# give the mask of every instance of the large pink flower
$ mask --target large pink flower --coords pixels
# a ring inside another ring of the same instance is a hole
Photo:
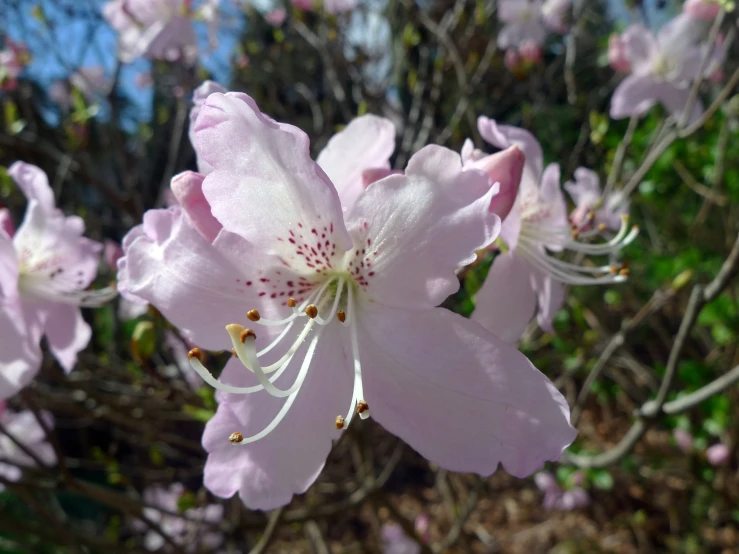
[[[506,250],[496,257],[484,284],[477,295],[475,311],[472,318],[503,339],[512,342],[519,340],[535,312],[540,328],[551,331],[552,319],[564,302],[564,284],[602,284],[623,281],[626,277],[613,272],[615,265],[593,267],[573,264],[554,258],[550,253],[568,250],[594,255],[612,255],[635,238],[637,230],[629,232],[622,218],[619,233],[610,241],[602,245],[583,243],[573,238],[568,219],[566,203],[560,187],[560,170],[558,164],[551,164],[544,170],[542,149],[535,137],[526,130],[498,124],[493,120],[481,116],[478,121],[479,132],[487,142],[499,148],[509,148],[516,145],[525,153],[526,161],[515,203],[503,222],[500,236]],[[596,231],[579,234],[585,239]]]
[[[682,14],[668,23],[656,34],[638,23],[629,27],[619,39],[611,39],[611,63],[619,70],[631,73],[617,86],[612,98],[610,112],[612,118],[619,119],[645,113],[659,101],[673,116],[680,117],[688,102],[692,82],[699,77],[703,56],[709,46],[702,41],[703,27],[688,14]],[[704,72],[704,77],[709,78],[721,70],[726,53],[726,47],[720,43],[714,50],[712,58]],[[701,103],[696,101],[690,120],[699,118],[703,110]]]
[[[43,428],[31,411],[13,412],[6,409],[5,402],[0,401],[0,423],[3,429],[44,463],[52,466],[56,461],[56,456],[52,447],[46,440],[46,436]],[[31,467],[35,465],[35,461],[8,436],[0,433],[0,461],[0,476],[10,481],[18,481],[22,475],[23,466]],[[53,418],[50,413],[42,412],[44,423],[49,427],[53,427]],[[0,492],[4,487],[0,483]]]
[[[321,155],[323,166],[310,159],[308,138],[300,129],[264,117],[250,97],[240,93],[212,94],[202,106],[193,131],[196,151],[214,170],[205,178],[194,173],[180,178],[201,184],[204,202],[196,208],[151,211],[123,242],[126,254],[121,284],[129,292],[149,300],[198,344],[209,349],[233,348],[236,354],[217,381],[210,376],[194,350],[190,362],[220,393],[221,406],[204,431],[203,444],[209,453],[204,483],[215,494],[226,498],[238,492],[248,506],[266,510],[289,502],[293,494],[304,492],[320,473],[331,445],[356,414],[371,416],[429,459],[447,469],[491,474],[501,462],[509,472],[520,477],[534,472],[545,460],[556,459],[575,436],[566,402],[553,386],[522,354],[475,323],[436,306],[460,287],[455,273],[497,236],[500,218],[489,210],[495,189],[486,174],[473,169],[463,170],[459,155],[441,147],[428,146],[412,157],[403,175],[391,175],[369,185],[353,202],[341,202],[365,168],[377,166],[384,148],[354,148],[353,140],[345,144],[346,157]],[[379,140],[384,125],[365,115],[334,138],[328,148],[340,152],[343,138],[352,138],[359,124]],[[234,322],[243,321],[245,312],[257,331],[249,331]],[[195,229],[221,227],[216,236]]]
[[[88,344],[92,332],[81,316],[80,306],[97,306],[113,297],[116,292],[111,288],[94,291],[85,290],[95,277],[102,245],[84,237],[84,222],[77,216],[66,217],[55,206],[54,197],[46,176],[40,168],[17,161],[9,168],[9,173],[27,197],[28,203],[25,219],[15,235],[0,231],[0,399],[9,397],[29,382],[40,366],[41,356],[39,344],[44,334],[52,353],[66,371],[71,371],[76,362],[78,352]]]
[[[108,22],[119,34],[119,57],[124,63],[128,63],[141,56],[153,59],[173,61],[180,60],[191,64],[197,55],[197,39],[193,23],[193,19],[203,19],[212,26],[217,20],[216,0],[202,0],[199,11],[192,8],[193,0],[111,0],[103,7],[103,15]]]

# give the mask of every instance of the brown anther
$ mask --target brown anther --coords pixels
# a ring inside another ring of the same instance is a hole
[[[367,402],[363,400],[360,400],[357,404],[356,410],[357,414],[361,414],[369,410],[369,407]]]
[[[336,429],[343,429],[345,424],[345,419],[344,417],[340,415],[336,417],[335,424]]]
[[[628,276],[630,275],[630,271],[629,269],[624,267],[619,271],[619,275],[624,276]]]
[[[233,357],[238,357],[237,353],[236,352],[235,348],[232,348],[231,351]]]
[[[309,318],[313,319],[317,317],[318,315],[318,308],[314,305],[312,304],[306,307],[305,313]]]
[[[244,439],[243,435],[239,432],[233,432],[229,437],[229,441],[233,444],[240,444],[243,440]]]
[[[342,323],[344,323],[346,319],[346,315],[344,311],[337,311],[336,316],[338,320]]]
[[[248,311],[246,315],[249,320],[253,322],[258,322],[261,318],[261,316],[258,310],[254,309]]]
[[[195,358],[199,360],[200,361],[202,361],[203,357],[202,353],[199,348],[192,348],[188,353],[188,358],[190,359]]]
[[[607,227],[605,224],[602,223],[598,225],[598,231],[601,232],[605,231]]]
[[[296,307],[297,303],[295,299],[291,297],[287,300],[287,303],[288,307],[292,308]]]
[[[634,225],[632,228],[632,231],[637,232],[639,231],[639,227],[638,225]]]
[[[614,275],[619,272],[620,268],[619,266],[613,265],[611,265],[609,270],[610,274],[612,274]]]
[[[595,212],[594,210],[590,210],[587,215],[588,220],[593,220],[595,217]]]
[[[250,329],[245,329],[241,332],[240,337],[240,339],[241,343],[245,343],[245,342],[248,337],[252,337],[256,340],[256,335],[254,331]]]
[[[572,231],[572,235],[573,239],[578,239],[580,234],[580,231],[575,229],[575,230]]]

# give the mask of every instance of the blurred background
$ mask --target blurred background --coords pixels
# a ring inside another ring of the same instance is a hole
[[[42,435],[57,455],[55,465],[26,457],[22,475],[0,481],[0,554],[42,554],[143,552],[296,553],[560,553],[739,552],[739,394],[730,371],[739,364],[739,285],[731,280],[696,313],[678,360],[670,356],[695,284],[710,284],[726,261],[739,230],[739,100],[736,94],[737,45],[730,39],[722,78],[703,84],[704,104],[719,103],[698,129],[663,142],[671,116],[659,105],[638,120],[609,118],[610,99],[622,76],[609,65],[609,37],[638,22],[656,31],[683,10],[682,1],[574,0],[561,33],[551,31],[532,54],[499,46],[499,7],[494,0],[336,1],[203,0],[187,3],[197,41],[172,56],[122,55],[120,35],[104,16],[104,0],[0,0],[0,145],[0,202],[19,224],[27,201],[4,170],[18,159],[45,169],[62,211],[84,217],[87,236],[107,244],[97,283],[114,281],[117,245],[148,209],[173,204],[169,181],[179,172],[197,167],[187,133],[193,90],[207,78],[253,97],[263,112],[308,132],[314,155],[354,117],[370,112],[393,120],[398,131],[393,167],[402,168],[411,154],[430,142],[459,151],[466,138],[485,150],[475,119],[481,115],[530,130],[542,144],[546,163],[560,162],[563,182],[579,167],[591,168],[618,190],[630,188],[632,217],[642,234],[627,250],[629,282],[601,287],[571,287],[550,334],[532,325],[520,343],[521,350],[554,381],[570,402],[580,435],[563,459],[530,479],[514,479],[501,470],[489,479],[447,472],[432,465],[370,419],[350,429],[336,446],[316,484],[285,508],[268,513],[249,511],[238,498],[221,501],[202,488],[202,428],[217,406],[212,392],[187,365],[188,344],[153,307],[137,307],[120,298],[101,308],[84,311],[94,336],[68,377],[48,355],[36,380],[8,403],[13,410],[53,414]],[[462,288],[444,306],[468,316],[495,254],[488,253],[462,275]],[[669,364],[676,372],[663,411],[650,415],[644,406],[656,395]],[[722,36],[733,39],[737,12],[728,12],[719,24]],[[707,386],[714,392],[682,406],[679,400]],[[0,434],[0,465],[13,444]],[[213,355],[212,366],[224,365],[227,355]]]

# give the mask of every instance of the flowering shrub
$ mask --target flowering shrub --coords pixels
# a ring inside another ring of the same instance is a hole
[[[735,7],[731,1],[687,1],[672,11],[594,2],[523,0],[435,2],[171,0],[45,1],[0,8],[0,494],[0,552],[391,552],[698,551],[733,548],[737,532],[736,409],[739,247],[737,141],[739,110]]]

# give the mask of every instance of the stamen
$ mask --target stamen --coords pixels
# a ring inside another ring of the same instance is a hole
[[[363,400],[360,400],[357,404],[356,410],[359,415],[360,413],[360,415],[369,410],[369,407],[367,402]]]
[[[241,331],[239,338],[241,343],[245,343],[246,339],[252,337],[250,338],[256,339],[256,335],[254,331],[248,328]]]
[[[353,315],[355,310],[354,307],[354,295],[353,286],[348,288],[348,302],[347,302],[350,318],[350,332],[353,360],[354,358],[354,382],[352,398],[350,404],[344,423],[348,427],[352,419],[355,412],[363,419],[368,418],[370,414],[368,409],[359,412],[358,403],[363,401],[364,396],[362,379],[356,325]]]
[[[309,318],[314,319],[316,318],[318,314],[318,310],[316,306],[312,304],[305,309],[305,313]]]
[[[337,319],[342,323],[344,323],[346,320],[346,315],[344,311],[338,311],[336,314]]]
[[[244,439],[243,435],[239,432],[233,432],[229,437],[229,441],[233,444],[240,444]]]
[[[288,297],[287,303],[288,307],[293,308],[295,308],[297,304],[295,299],[291,297],[289,299]]]
[[[192,359],[194,358],[198,360],[198,361],[202,361],[203,357],[202,353],[199,348],[192,348],[188,353],[188,359]]]
[[[246,315],[249,320],[253,322],[258,322],[261,318],[261,316],[258,310],[254,309],[248,311]]]
[[[336,429],[342,430],[345,426],[345,418],[340,415],[336,417],[335,424]]]

